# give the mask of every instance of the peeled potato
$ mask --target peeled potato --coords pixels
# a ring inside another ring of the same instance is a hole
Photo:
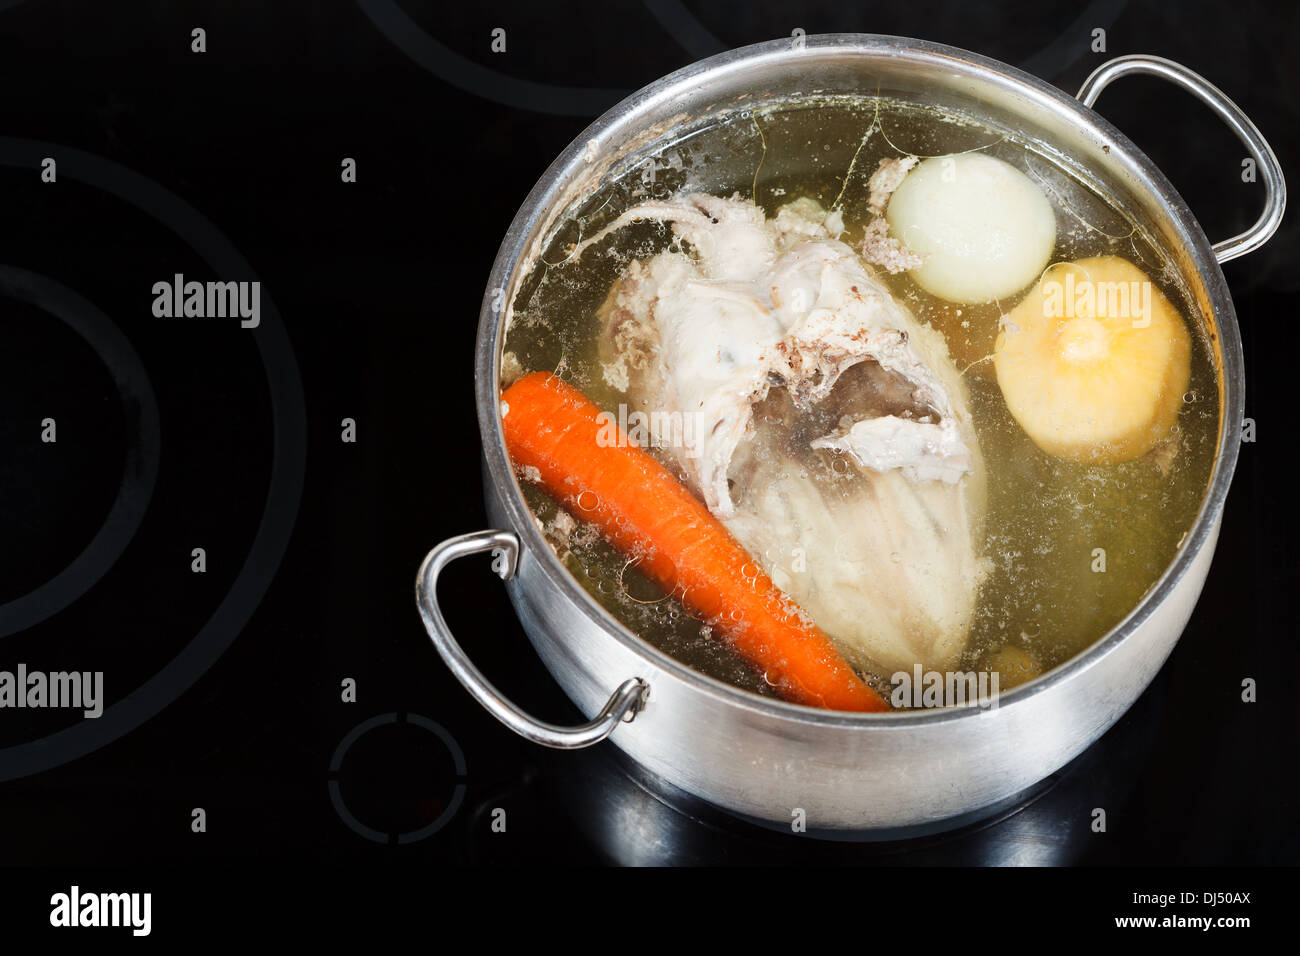
[[[921,287],[939,297],[960,304],[980,303],[1013,295],[1032,283],[1048,262],[1056,240],[1056,218],[1051,204],[1040,188],[1022,172],[1005,162],[977,152],[928,159],[916,166],[893,193],[886,214],[892,235],[925,261],[909,274]]]
[[[1008,315],[996,342],[994,363],[998,383],[1011,414],[1040,449],[1059,457],[1091,463],[1114,463],[1139,457],[1169,435],[1177,419],[1190,374],[1190,337],[1181,315],[1138,267],[1119,257],[1102,256],[1052,266],[1019,305]]]

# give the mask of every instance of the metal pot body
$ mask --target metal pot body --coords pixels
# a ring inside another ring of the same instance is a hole
[[[657,778],[738,814],[787,825],[798,821],[816,830],[920,830],[926,825],[970,816],[1012,798],[1068,762],[1104,733],[1135,701],[1165,661],[1189,619],[1211,563],[1217,524],[1178,583],[1112,651],[1057,686],[987,710],[961,708],[921,715],[902,714],[832,720],[808,708],[772,709],[766,699],[738,700],[700,685],[697,675],[660,667],[637,649],[615,639],[545,573],[531,552],[524,550],[506,591],[547,669],[585,715],[600,713],[614,688],[630,675],[638,677],[650,688],[638,714],[612,732],[608,738]],[[509,523],[499,500],[488,512],[499,528]]]
[[[733,812],[780,825],[802,820],[812,830],[894,830],[959,819],[1004,801],[1055,771],[1094,741],[1129,708],[1161,667],[1187,623],[1208,572],[1237,451],[1244,385],[1237,319],[1218,263],[1265,242],[1280,220],[1285,188],[1272,151],[1231,101],[1195,74],[1158,58],[1126,57],[1099,68],[1076,99],[1039,80],[992,60],[947,47],[894,37],[844,35],[760,44],[703,61],[644,89],[602,116],[552,165],[525,202],[502,244],[485,297],[475,364],[487,511],[496,529],[450,540],[431,551],[417,580],[417,599],[433,643],[461,682],[505,724],[538,743],[556,747],[586,746],[608,737],[652,775]],[[1200,513],[1171,566],[1128,617],[1089,649],[1046,675],[1002,695],[998,706],[872,715],[827,712],[758,697],[695,672],[640,640],[595,603],[554,557],[526,507],[505,452],[499,420],[500,358],[505,329],[514,295],[563,213],[600,181],[701,117],[806,95],[868,92],[951,108],[995,127],[1009,128],[1116,202],[1175,259],[1189,301],[1206,320],[1205,334],[1219,377],[1222,414],[1217,459]],[[1220,113],[1257,157],[1268,198],[1265,213],[1251,230],[1212,247],[1170,183],[1136,147],[1088,107],[1107,82],[1129,72],[1155,73],[1182,85]],[[562,728],[536,721],[499,695],[446,628],[434,594],[438,571],[456,556],[494,550],[509,596],[536,650],[566,693],[592,721],[579,728]]]

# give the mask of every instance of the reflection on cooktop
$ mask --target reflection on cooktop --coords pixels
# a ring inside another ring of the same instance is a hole
[[[1094,746],[1029,791],[967,819],[909,831],[792,833],[789,827],[743,820],[650,777],[610,744],[575,752],[537,752],[530,770],[517,785],[503,787],[471,804],[470,858],[482,863],[511,861],[519,848],[497,838],[490,826],[492,811],[504,811],[508,819],[520,810],[521,826],[549,829],[556,835],[529,849],[550,855],[563,840],[566,855],[587,851],[597,859],[621,865],[673,865],[813,863],[896,865],[1068,865],[1106,859],[1111,826],[1126,830],[1134,785],[1155,741],[1155,716],[1166,701],[1159,678],[1131,711]],[[582,850],[575,851],[571,834],[579,834]]]

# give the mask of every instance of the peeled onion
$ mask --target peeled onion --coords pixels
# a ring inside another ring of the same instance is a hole
[[[980,303],[1011,296],[1031,284],[1048,264],[1055,242],[1056,222],[1053,208],[1041,189],[1027,175],[1005,162],[976,152],[927,159],[913,168],[891,197],[886,215],[892,234],[925,262],[909,273],[922,288],[943,299],[962,304]]]

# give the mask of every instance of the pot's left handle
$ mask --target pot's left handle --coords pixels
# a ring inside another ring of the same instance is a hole
[[[556,749],[577,749],[603,741],[622,721],[631,721],[641,707],[649,685],[636,677],[624,681],[615,691],[599,714],[589,723],[573,727],[562,727],[538,720],[521,710],[498,691],[472,663],[450,631],[437,605],[436,586],[440,571],[454,559],[493,550],[498,560],[493,565],[504,581],[515,572],[519,551],[519,539],[509,531],[485,530],[448,539],[432,549],[421,564],[416,583],[416,601],[425,626],[435,648],[454,675],[479,703],[506,726],[528,740]]]
[[[1087,107],[1093,107],[1102,91],[1115,79],[1130,74],[1145,74],[1159,77],[1180,86],[1207,105],[1233,130],[1255,159],[1265,188],[1265,208],[1255,223],[1244,232],[1212,245],[1218,263],[1224,263],[1253,251],[1267,241],[1280,225],[1286,205],[1286,188],[1281,166],[1274,152],[1256,126],[1228,96],[1203,77],[1179,63],[1155,55],[1135,54],[1118,57],[1104,63],[1087,77],[1076,96]]]

